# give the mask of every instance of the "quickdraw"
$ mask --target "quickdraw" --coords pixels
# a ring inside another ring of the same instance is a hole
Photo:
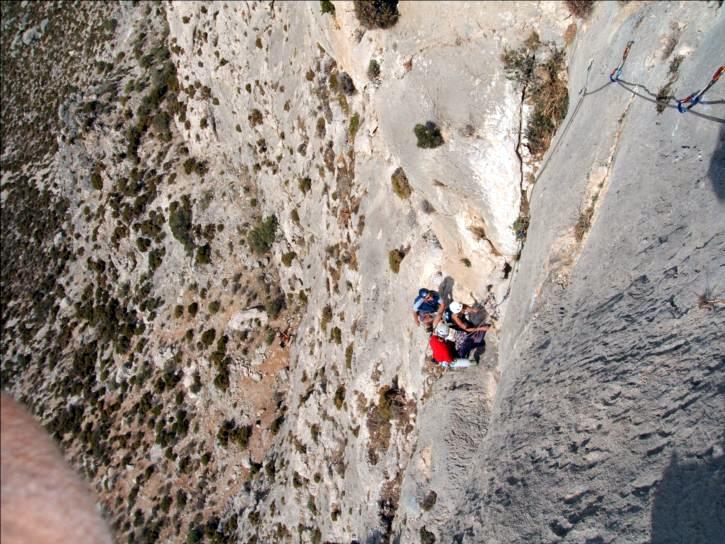
[[[685,113],[700,102],[702,97],[719,79],[725,70],[725,65],[721,65],[715,72],[710,81],[704,89],[695,92],[684,98],[677,101],[677,108],[680,113]]]
[[[621,63],[612,71],[609,77],[610,81],[614,83],[618,82],[621,76],[623,67],[626,61],[632,45],[633,45],[634,41],[630,40],[626,45],[623,54]]]

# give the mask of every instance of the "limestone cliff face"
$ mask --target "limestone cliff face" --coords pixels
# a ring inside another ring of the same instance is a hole
[[[508,286],[502,270],[519,250],[512,227],[521,210],[522,170],[516,155],[522,105],[514,84],[503,76],[499,58],[504,45],[518,46],[521,37],[536,29],[545,40],[562,40],[565,13],[551,6],[488,4],[402,4],[400,22],[393,31],[361,31],[351,3],[337,2],[334,16],[321,14],[317,4],[231,5],[210,11],[192,3],[173,4],[168,11],[170,41],[178,58],[180,79],[209,90],[218,106],[189,101],[186,128],[179,125],[194,152],[231,168],[253,171],[265,213],[277,213],[283,237],[273,251],[296,253],[291,266],[280,270],[286,289],[306,289],[310,304],[293,347],[288,412],[282,434],[271,454],[277,470],[273,480],[262,474],[254,490],[262,503],[240,494],[238,506],[246,508],[244,534],[268,535],[302,524],[307,539],[318,530],[325,539],[340,540],[390,534],[403,473],[416,437],[415,416],[426,388],[425,336],[413,328],[408,308],[420,285],[436,287],[447,277],[456,278],[452,288],[456,297],[483,299],[494,314]],[[432,150],[417,148],[413,127],[432,120],[441,128],[445,145]],[[412,193],[403,199],[391,188],[391,175],[400,167],[404,171]],[[399,272],[389,269],[389,253],[397,249],[404,255]],[[380,66],[380,76],[371,80],[366,72],[372,59]],[[305,521],[310,511],[334,513],[317,517],[314,526]],[[345,92],[340,81],[350,76],[356,91]],[[200,119],[209,117],[206,128],[195,130]]]
[[[403,541],[425,531],[458,542],[671,542],[676,541],[709,542],[721,539],[725,529],[719,513],[723,477],[722,388],[723,378],[721,301],[723,234],[723,87],[714,87],[707,104],[684,115],[674,109],[674,100],[659,114],[653,95],[675,77],[670,92],[682,97],[708,83],[724,50],[720,38],[725,28],[722,10],[713,5],[631,4],[600,4],[574,44],[569,64],[571,107],[531,196],[531,226],[512,287],[512,294],[501,328],[498,359],[501,378],[492,403],[487,405],[439,388],[433,396],[439,404],[452,397],[455,404],[442,416],[453,423],[444,435],[429,439],[441,417],[440,411],[419,418],[419,445],[409,469],[401,525]],[[608,84],[608,74],[619,62],[627,41],[634,41],[619,85]],[[445,497],[444,513],[420,507],[430,489]],[[456,467],[468,476],[447,483],[439,480],[434,467]],[[482,405],[491,407],[483,436],[469,425]]]
[[[56,278],[14,283],[23,267],[3,265],[3,281],[14,278],[3,339],[3,383],[26,400],[93,482],[117,535],[138,538],[313,542],[540,542],[713,541],[722,533],[722,391],[723,109],[721,83],[688,115],[656,104],[656,95],[686,95],[705,84],[722,54],[723,10],[715,3],[600,2],[585,22],[556,2],[402,2],[398,24],[386,30],[363,30],[350,2],[335,1],[333,13],[322,13],[320,2],[189,2],[109,8],[106,45],[94,51],[98,77],[79,78],[58,109],[58,147],[41,160],[21,162],[15,139],[3,149],[3,213],[49,186],[56,212],[45,222],[48,240],[11,215],[44,256],[65,255]],[[460,301],[481,302],[494,324],[481,365],[462,372],[439,372],[427,357],[427,335],[413,324],[409,306],[421,286],[440,288]],[[562,51],[566,69],[546,75],[568,82],[569,110],[545,157],[527,152],[531,99],[519,81],[506,76],[501,56],[535,34],[537,42]],[[4,18],[3,54],[39,55],[46,41],[17,50],[28,27],[42,21]],[[444,143],[433,149],[418,148],[413,128],[430,120],[439,126]],[[620,85],[608,81],[629,40],[634,41]],[[49,285],[60,301],[46,303],[33,284]],[[26,308],[46,310],[39,326]],[[531,215],[527,236],[514,223]]]

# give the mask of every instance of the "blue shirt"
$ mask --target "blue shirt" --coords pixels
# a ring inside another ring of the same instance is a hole
[[[413,310],[419,313],[424,314],[428,314],[437,312],[440,304],[440,300],[439,295],[435,292],[432,291],[428,293],[433,295],[433,299],[429,301],[425,300],[425,297],[417,296],[413,304]]]

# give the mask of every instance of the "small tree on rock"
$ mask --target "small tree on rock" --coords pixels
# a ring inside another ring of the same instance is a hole
[[[397,8],[398,0],[356,0],[354,3],[355,14],[362,26],[369,29],[374,29],[379,28],[384,29],[389,28],[395,25],[399,17],[399,13]]]
[[[424,124],[417,124],[414,129],[414,132],[417,138],[417,146],[421,148],[435,148],[441,146],[444,142],[444,141],[439,128],[434,122],[429,121]]]

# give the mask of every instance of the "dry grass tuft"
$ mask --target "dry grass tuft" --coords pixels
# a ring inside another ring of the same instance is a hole
[[[568,9],[573,16],[578,17],[582,19],[588,19],[591,15],[594,8],[594,0],[565,0],[565,4]]]
[[[594,212],[594,208],[591,206],[586,209],[587,210],[582,211],[577,222],[575,226],[575,237],[577,241],[581,242],[586,235],[589,231],[591,227],[591,222]]]

